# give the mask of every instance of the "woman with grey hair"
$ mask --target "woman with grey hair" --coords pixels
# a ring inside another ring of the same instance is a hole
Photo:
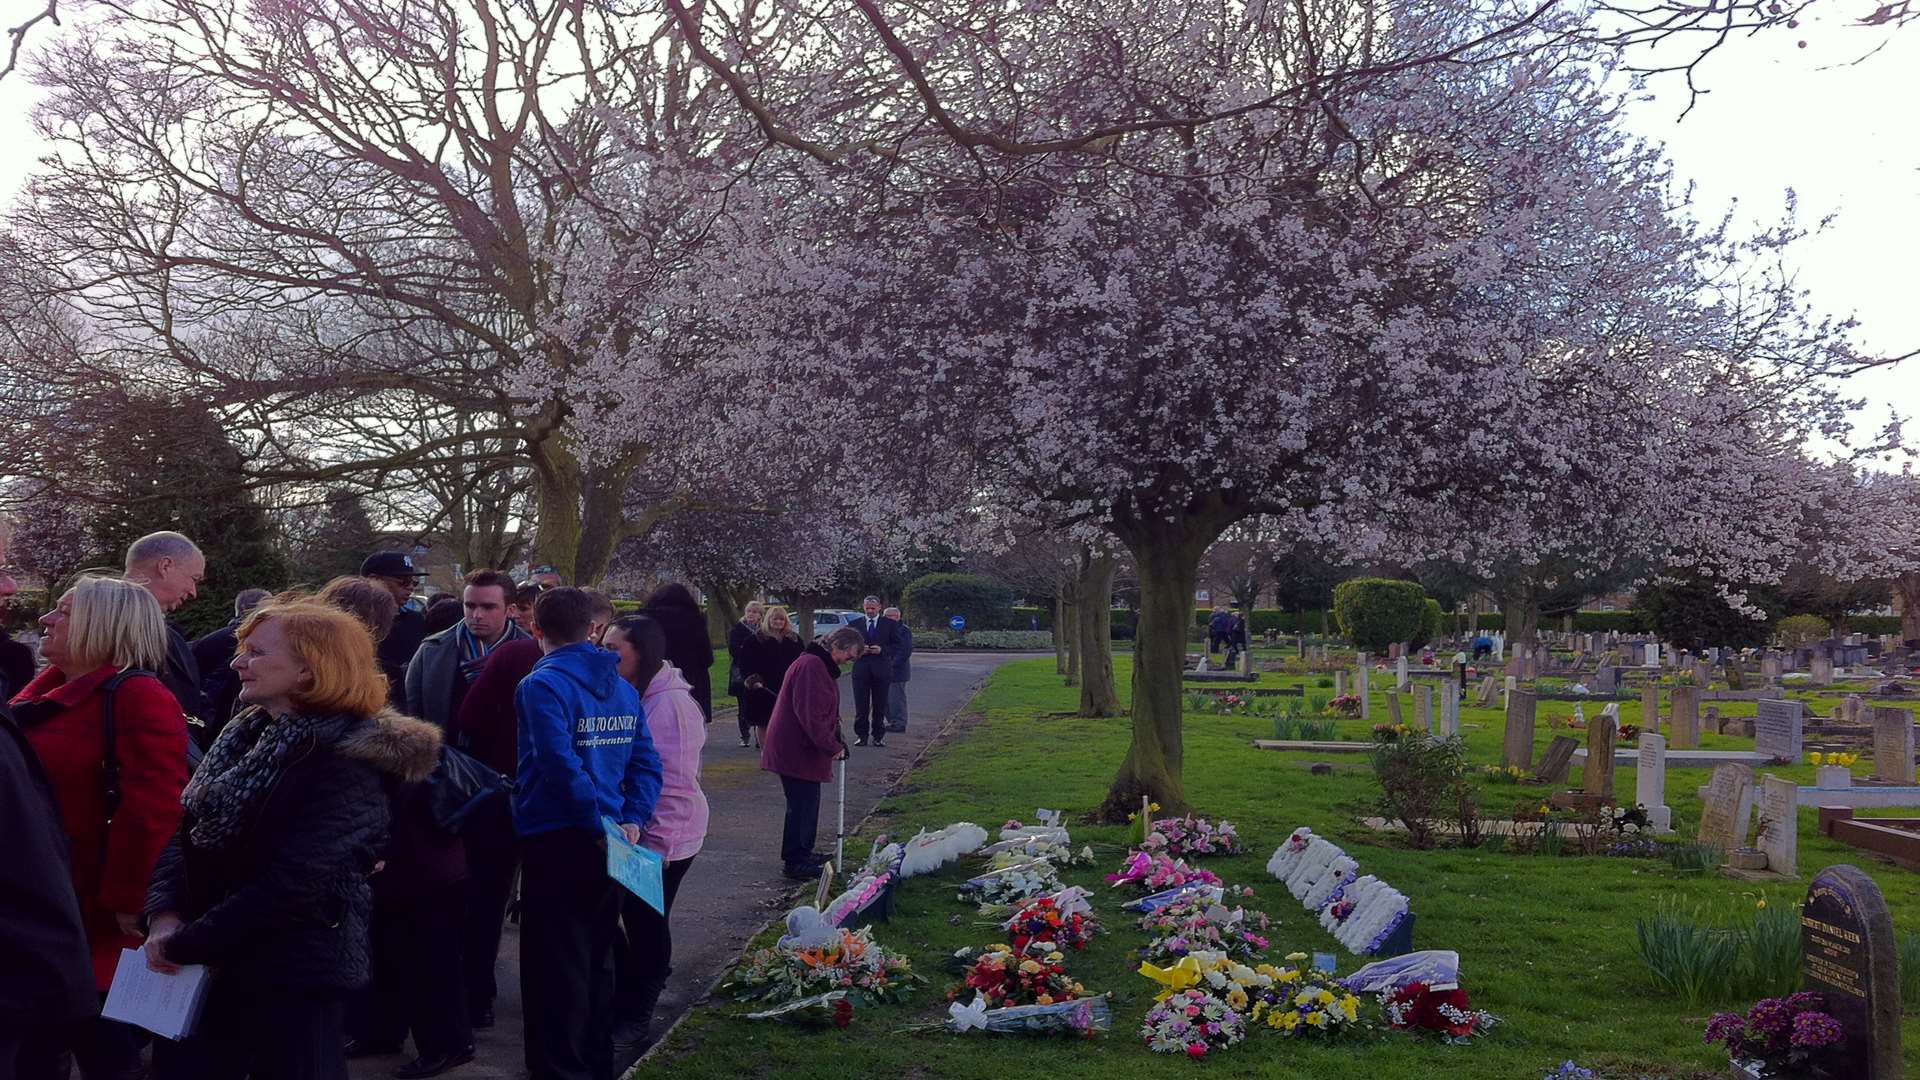
[[[811,850],[817,833],[821,785],[832,778],[834,760],[846,757],[847,747],[839,729],[839,668],[864,650],[866,641],[858,630],[844,626],[807,645],[785,675],[762,746],[761,768],[780,776],[787,804],[780,852],[786,876],[797,880],[817,877],[821,863]]]

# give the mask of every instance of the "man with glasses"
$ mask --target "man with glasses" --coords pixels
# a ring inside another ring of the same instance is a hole
[[[361,563],[360,574],[383,586],[393,595],[398,608],[391,630],[379,644],[377,654],[381,669],[389,677],[391,701],[397,706],[404,702],[404,680],[407,667],[426,635],[425,604],[414,594],[425,573],[417,568],[410,555],[400,552],[388,551],[371,554]]]

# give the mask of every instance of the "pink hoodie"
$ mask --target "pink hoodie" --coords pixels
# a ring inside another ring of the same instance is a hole
[[[643,832],[641,844],[670,862],[691,858],[701,850],[708,823],[709,807],[699,782],[702,749],[706,738],[706,718],[690,692],[690,684],[674,666],[664,663],[642,695],[647,731],[662,761],[663,783],[653,817]]]

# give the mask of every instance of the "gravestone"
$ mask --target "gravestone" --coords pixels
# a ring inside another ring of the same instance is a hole
[[[1696,687],[1703,691],[1711,685],[1712,679],[1712,665],[1703,658],[1696,658],[1692,666],[1693,676]]]
[[[1703,731],[1719,734],[1724,734],[1724,720],[1719,714],[1719,707],[1711,705],[1704,707],[1701,725]]]
[[[1536,779],[1546,783],[1555,784],[1563,782],[1569,774],[1572,759],[1579,745],[1577,740],[1569,736],[1556,736],[1544,753],[1534,773]]]
[[[1398,691],[1388,693],[1387,702],[1390,722],[1396,726],[1404,724],[1400,701],[1400,696]]]
[[[1583,791],[1590,796],[1611,799],[1614,794],[1615,759],[1614,754],[1617,731],[1617,719],[1610,713],[1604,712],[1589,722],[1587,742],[1588,753],[1583,770]]]
[[[1638,757],[1636,769],[1636,802],[1646,809],[1653,831],[1660,835],[1671,834],[1671,809],[1664,802],[1666,763],[1666,742],[1665,737],[1655,733],[1642,733],[1639,738]]]
[[[1503,742],[1503,765],[1525,769],[1531,762],[1536,722],[1536,697],[1533,691],[1516,689],[1511,691],[1506,709],[1506,723]]]
[[[1650,642],[1645,645],[1644,662],[1645,666],[1658,667],[1661,662],[1661,650],[1658,642]]]
[[[1763,680],[1773,682],[1780,680],[1782,673],[1782,667],[1780,658],[1777,653],[1767,652],[1760,657],[1760,673]]]
[[[1802,987],[1825,997],[1825,1010],[1843,1026],[1846,1057],[1830,1075],[1851,1080],[1899,1080],[1905,1075],[1901,1046],[1901,1020],[1897,944],[1893,922],[1880,889],[1870,876],[1854,866],[1842,864],[1825,868],[1813,877],[1802,912]]]
[[[1495,676],[1487,676],[1483,681],[1475,700],[1475,706],[1480,707],[1490,707],[1500,694],[1499,682]]]
[[[1521,667],[1518,674],[1521,679],[1530,682],[1538,679],[1540,670],[1538,652],[1530,648],[1521,661]]]
[[[1753,769],[1744,763],[1723,762],[1715,768],[1705,796],[1697,839],[1701,842],[1727,852],[1744,845],[1752,807]]]
[[[1506,703],[1510,701],[1512,693],[1519,687],[1519,681],[1515,676],[1509,675],[1504,677],[1503,694],[1502,700],[1504,708]]]
[[[1594,689],[1597,694],[1610,695],[1619,693],[1620,687],[1620,672],[1618,668],[1610,665],[1603,665],[1596,670],[1594,682]]]
[[[1659,693],[1657,681],[1650,681],[1642,690],[1641,700],[1642,706],[1641,730],[1657,733],[1661,730],[1659,708]]]
[[[1425,682],[1415,685],[1414,690],[1416,725],[1423,731],[1432,732],[1434,728],[1434,712],[1433,708],[1434,686]]]
[[[1763,775],[1759,808],[1760,826],[1755,845],[1768,855],[1768,871],[1790,877],[1797,876],[1798,785],[1794,782],[1770,773]]]
[[[1395,690],[1401,690],[1406,688],[1409,680],[1409,668],[1407,655],[1402,654],[1395,659]]]
[[[1356,675],[1355,690],[1360,700],[1360,717],[1364,720],[1370,720],[1371,716],[1369,685],[1368,681],[1371,662],[1369,654],[1362,651],[1359,655]]]
[[[1771,757],[1786,758],[1790,763],[1799,764],[1803,749],[1805,704],[1799,701],[1764,699],[1757,703],[1757,712],[1754,723],[1755,750]]]
[[[1336,697],[1344,697],[1346,694],[1346,672],[1337,670],[1334,674],[1334,691]]]
[[[1872,711],[1873,723],[1874,779],[1910,785],[1915,783],[1915,732],[1913,716],[1909,710],[1887,707],[1874,707]]]
[[[1462,690],[1455,682],[1449,681],[1440,685],[1441,701],[1440,728],[1439,734],[1443,737],[1450,737],[1460,734],[1460,714]]]
[[[1810,666],[1813,684],[1817,686],[1831,686],[1834,680],[1834,667],[1832,659],[1825,655],[1817,655],[1812,658]]]
[[[1698,710],[1701,692],[1697,686],[1675,686],[1671,693],[1671,747],[1676,750],[1699,748],[1699,727]]]

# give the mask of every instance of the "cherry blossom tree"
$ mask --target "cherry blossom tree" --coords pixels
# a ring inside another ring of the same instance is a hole
[[[1741,434],[1712,423],[1733,399],[1699,389],[1828,371],[1850,360],[1845,325],[1809,316],[1787,278],[1742,270],[1791,241],[1791,230],[1747,238],[1688,220],[1658,153],[1619,133],[1595,55],[1572,43],[1457,69],[1383,64],[1477,39],[1471,22],[1414,18],[1352,25],[1345,50],[1318,51],[1253,10],[1130,6],[1122,42],[1059,42],[1066,60],[1098,73],[1104,53],[1123,56],[1134,86],[1155,79],[1164,112],[1208,111],[1270,98],[1277,79],[1349,68],[1357,74],[1298,110],[1255,110],[1202,127],[1129,134],[1089,155],[1009,160],[976,148],[902,152],[892,177],[893,215],[839,213],[831,191],[807,194],[803,228],[770,200],[762,242],[727,246],[757,253],[714,268],[710,295],[751,298],[718,345],[718,360],[810,392],[809,402],[882,397],[965,453],[973,489],[1034,521],[1106,529],[1133,557],[1142,593],[1130,745],[1105,807],[1117,815],[1145,796],[1185,807],[1179,674],[1199,559],[1226,528],[1257,513],[1367,559],[1390,546],[1382,521],[1417,520],[1432,551],[1465,556],[1480,517],[1547,499],[1562,463],[1611,445],[1644,446],[1646,426],[1674,437],[1701,424],[1695,447]],[[1030,129],[1067,128],[1109,108],[1098,79],[1034,90]],[[1590,506],[1570,532],[1605,514]]]

